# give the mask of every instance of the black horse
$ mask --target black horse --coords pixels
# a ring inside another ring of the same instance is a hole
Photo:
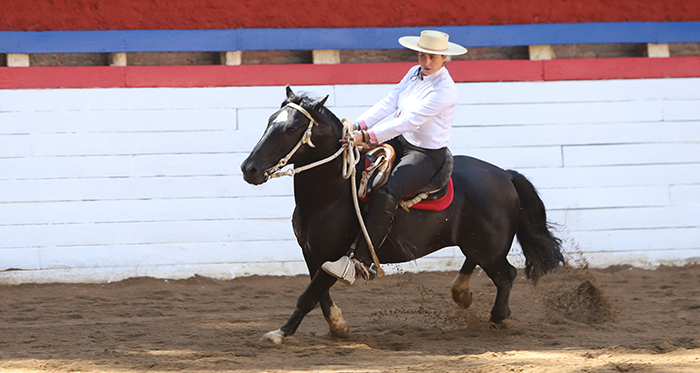
[[[471,157],[455,155],[453,172],[454,200],[444,211],[397,210],[390,233],[376,253],[381,263],[408,262],[448,246],[459,246],[466,258],[451,286],[453,301],[464,307],[471,305],[470,278],[477,264],[485,271],[498,289],[491,313],[491,322],[498,324],[510,316],[509,296],[517,271],[506,258],[516,233],[526,259],[525,274],[534,281],[563,262],[560,240],[553,235],[546,220],[545,207],[532,184],[518,172],[503,169]],[[351,182],[343,177],[343,161],[340,157],[294,175],[294,194],[296,205],[293,216],[293,229],[303,253],[312,281],[298,299],[295,311],[280,329],[265,334],[263,338],[278,344],[294,334],[305,315],[320,304],[333,336],[347,337],[349,330],[339,308],[332,302],[329,291],[337,280],[320,269],[323,262],[336,260],[347,253],[360,231],[352,196]],[[340,152],[343,123],[324,106],[326,99],[314,100],[303,94],[297,95],[287,86],[287,97],[281,108],[270,117],[266,130],[241,167],[246,182],[256,185],[266,182],[272,173],[288,162],[298,170]]]

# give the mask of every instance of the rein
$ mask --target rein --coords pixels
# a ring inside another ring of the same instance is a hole
[[[311,140],[313,126],[319,124],[308,111],[299,105],[290,102],[285,105],[293,108],[305,115],[310,121],[310,122],[304,134],[300,140],[291,151],[274,166],[264,172],[264,176],[270,178],[274,178],[286,176],[291,176],[307,170],[328,163],[343,154],[343,168],[342,175],[344,179],[352,179],[351,189],[355,211],[374,263],[377,268],[377,276],[382,277],[385,273],[380,264],[367,230],[362,216],[356,189],[356,166],[360,161],[360,155],[359,146],[356,146],[352,130],[353,126],[347,117],[342,119],[343,127],[343,132],[342,136],[348,143],[348,147],[342,147],[331,156],[304,166],[281,171],[282,168],[286,166],[289,160],[303,144],[309,144],[310,147],[315,148]]]

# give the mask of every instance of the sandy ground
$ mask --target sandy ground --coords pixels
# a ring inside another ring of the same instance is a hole
[[[536,287],[519,276],[510,299],[513,315],[505,328],[493,329],[487,320],[496,290],[479,268],[472,280],[474,303],[470,309],[461,309],[452,303],[448,287],[455,273],[403,273],[352,286],[336,285],[331,292],[352,328],[349,339],[331,338],[319,308],[308,315],[294,338],[282,345],[259,344],[260,336],[281,326],[292,312],[297,297],[308,281],[307,277],[250,277],[224,281],[198,277],[180,281],[140,278],[109,284],[59,284],[0,286],[0,372],[17,372],[395,372],[700,372],[700,265],[646,270],[621,266],[601,270],[565,269],[544,278]]]

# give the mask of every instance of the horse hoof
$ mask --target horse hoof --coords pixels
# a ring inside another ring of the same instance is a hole
[[[326,318],[326,320],[329,326],[329,330],[332,336],[340,338],[347,338],[349,335],[349,326],[346,320],[342,316],[341,310],[337,306],[333,305],[331,309],[330,317]]]
[[[469,308],[472,302],[472,292],[470,291],[458,292],[460,291],[453,291],[452,294],[453,301],[460,306],[464,308]]]
[[[507,329],[507,324],[503,321],[497,322],[491,321],[490,328],[496,330]]]
[[[292,337],[288,337],[284,336],[284,332],[280,329],[277,330],[273,331],[272,331],[265,334],[263,336],[260,340],[261,343],[267,343],[280,344],[285,341],[291,338]]]

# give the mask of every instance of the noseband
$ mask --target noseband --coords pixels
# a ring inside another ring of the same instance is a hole
[[[295,109],[305,115],[310,121],[310,122],[304,134],[300,140],[292,150],[274,166],[264,172],[264,177],[274,178],[284,176],[292,176],[296,173],[301,171],[295,171],[295,169],[291,169],[284,172],[279,172],[279,170],[286,166],[289,160],[303,144],[309,144],[310,147],[314,148],[315,146],[311,140],[313,126],[318,124],[308,111],[299,105],[289,101],[285,106]]]

